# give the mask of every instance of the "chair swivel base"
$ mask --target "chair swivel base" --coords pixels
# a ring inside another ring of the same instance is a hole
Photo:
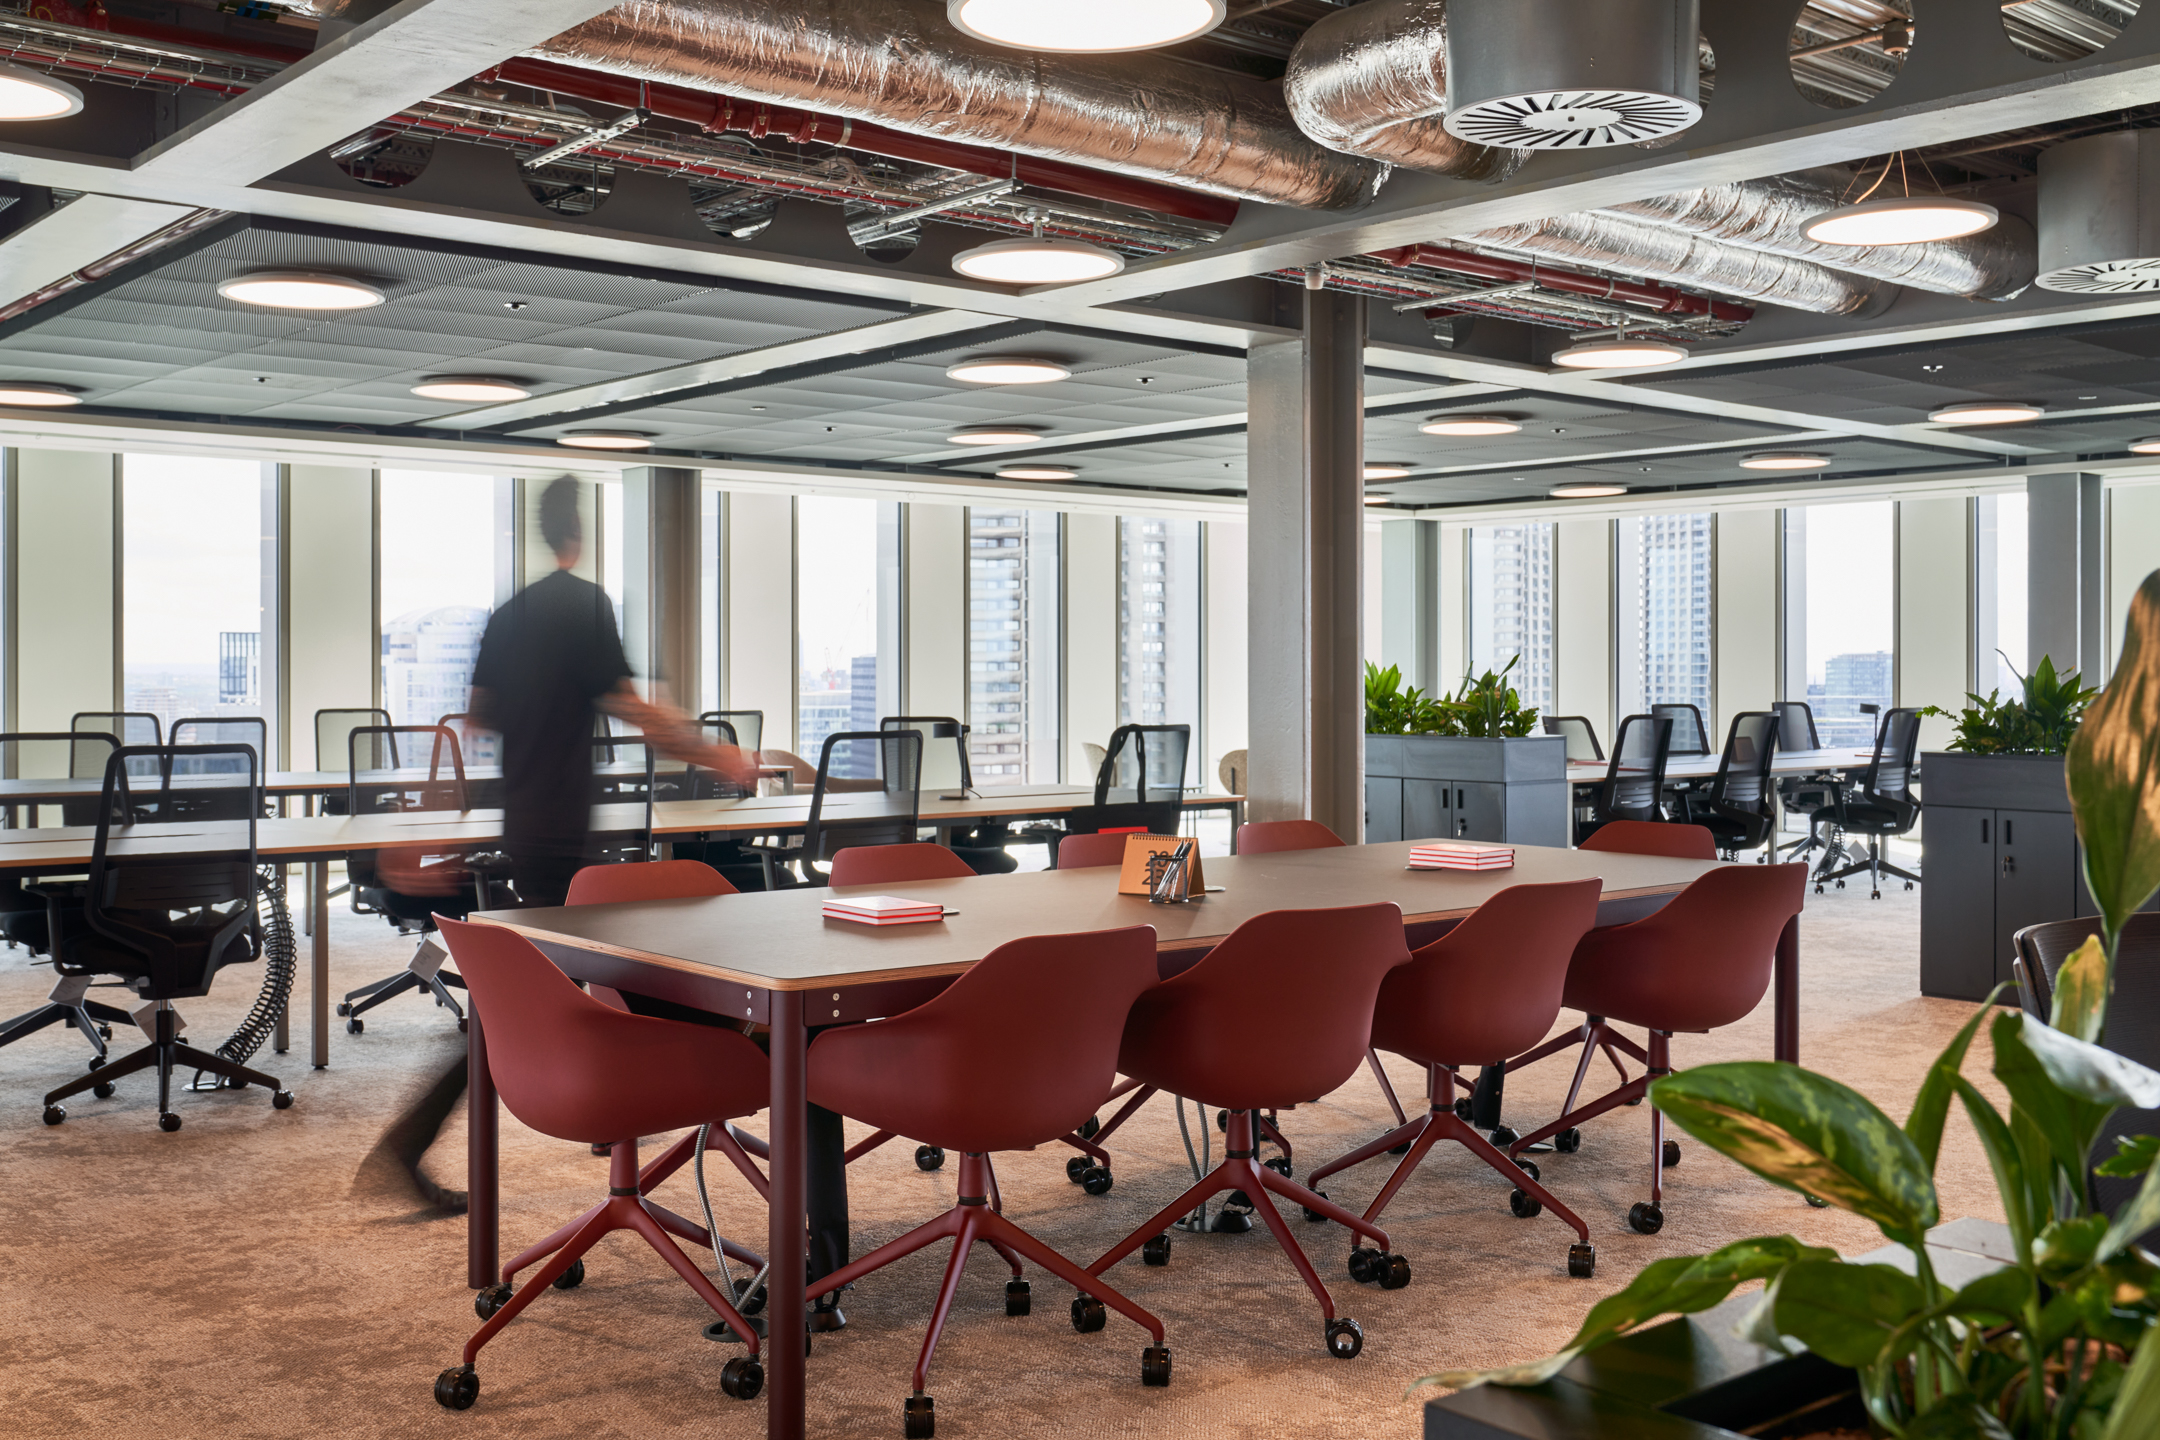
[[[53,1001],[0,1024],[0,1048],[54,1024],[66,1023],[78,1030],[90,1044],[96,1057],[91,1063],[95,1069],[108,1053],[106,1041],[111,1038],[111,1027],[116,1024],[133,1025],[133,1017],[128,1011],[86,999],[73,1005]]]
[[[1579,1128],[1581,1123],[1621,1106],[1639,1103],[1657,1078],[1670,1073],[1670,1033],[1653,1030],[1649,1033],[1646,1071],[1595,1100],[1576,1107],[1572,1090],[1564,1114],[1516,1142],[1508,1151],[1513,1158],[1534,1143]],[[1664,1113],[1651,1105],[1652,1157],[1649,1201],[1632,1205],[1627,1218],[1630,1228],[1643,1235],[1659,1233],[1665,1220],[1662,1209],[1662,1170],[1679,1163],[1681,1151],[1677,1142],[1666,1138]]]
[[[464,981],[454,972],[439,970],[426,974],[409,969],[349,992],[336,1007],[337,1016],[345,1019],[348,1033],[364,1034],[364,1013],[408,991],[424,991],[430,993],[438,1006],[447,1007],[455,1017],[460,1033],[466,1031],[468,1023],[464,1010],[450,991],[452,987],[464,989]]]
[[[45,1095],[43,1118],[45,1125],[61,1125],[68,1114],[60,1102],[89,1090],[99,1098],[110,1098],[115,1090],[114,1081],[146,1069],[155,1069],[158,1081],[159,1128],[169,1133],[182,1128],[182,1118],[171,1109],[171,1083],[174,1070],[183,1068],[215,1075],[239,1088],[252,1084],[271,1091],[274,1109],[290,1109],[295,1097],[275,1078],[179,1040],[172,1010],[168,1004],[157,1010],[154,1041],[116,1062],[96,1067],[90,1073]]]
[[[1899,867],[1883,859],[1880,845],[1871,841],[1866,858],[1833,870],[1826,866],[1814,876],[1815,893],[1822,894],[1825,883],[1835,882],[1840,890],[1847,876],[1867,875],[1871,883],[1871,898],[1880,900],[1882,877],[1888,875],[1905,881],[1905,889],[1910,890],[1922,877],[1918,874]]]

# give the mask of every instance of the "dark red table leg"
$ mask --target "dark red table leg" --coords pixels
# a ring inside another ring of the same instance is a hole
[[[805,1059],[807,1044],[802,993],[773,991],[770,1009],[769,1234],[768,1343],[763,1352],[767,1383],[769,1440],[801,1440],[805,1433],[805,1231],[807,1112]]]
[[[487,1288],[499,1281],[499,1111],[497,1094],[488,1065],[483,1023],[477,1004],[467,1002],[468,1203],[468,1284],[475,1289]]]
[[[1799,941],[1798,916],[1789,919],[1780,937],[1775,954],[1773,986],[1774,1000],[1774,1059],[1797,1064],[1799,1058]]]

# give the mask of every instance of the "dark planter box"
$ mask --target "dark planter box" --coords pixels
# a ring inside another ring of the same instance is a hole
[[[1420,735],[1367,735],[1366,740],[1366,839],[1369,843],[1446,838],[1563,847],[1569,843],[1569,790],[1564,737],[1541,736],[1499,739]]]
[[[1426,1403],[1424,1440],[1568,1440],[1595,1435],[1601,1440],[1776,1440],[1842,1426],[1868,1428],[1853,1372],[1805,1352],[1789,1357],[1739,1339],[1733,1332],[1760,1299],[1750,1291],[1707,1311],[1647,1328],[1579,1358],[1545,1386],[1515,1389],[1487,1385]],[[1994,1222],[1959,1219],[1929,1232],[1930,1257],[1943,1283],[1955,1288],[2009,1261],[2009,1232]],[[1909,1267],[1911,1259],[1901,1246],[1887,1246],[1860,1259]]]

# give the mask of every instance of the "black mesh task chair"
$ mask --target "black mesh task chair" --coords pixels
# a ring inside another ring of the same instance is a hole
[[[87,998],[91,977],[61,975],[45,1004],[0,1023],[0,1048],[59,1022],[74,1026],[95,1051],[89,1068],[102,1066],[114,1023],[133,1023],[128,1011]],[[46,774],[71,767],[76,757],[103,748],[107,759],[120,746],[115,736],[70,732],[21,732],[0,734],[0,764],[16,776]],[[49,962],[48,921],[45,900],[25,890],[23,870],[0,872],[0,929],[11,949],[18,944]],[[95,824],[99,801],[88,797],[64,801],[58,807],[62,824]],[[33,816],[33,829],[36,806],[27,805]]]
[[[372,752],[366,757],[368,769],[394,769],[397,763],[394,736],[383,732],[395,723],[387,710],[376,708],[325,708],[314,712],[315,768],[318,772],[346,773],[351,752],[349,736],[356,729],[368,729],[376,736],[369,743]],[[322,814],[348,814],[346,794],[327,792],[317,798]]]
[[[1733,718],[1717,772],[1706,791],[1681,793],[1681,822],[1710,829],[1725,859],[1733,860],[1739,851],[1763,847],[1774,835],[1776,811],[1769,774],[1779,742],[1778,718],[1770,712],[1745,712]]]
[[[1083,834],[1120,830],[1138,830],[1167,835],[1180,833],[1185,821],[1183,794],[1190,741],[1190,726],[1127,724],[1113,731],[1096,776],[1092,804],[1067,812],[1062,834]],[[1058,835],[1050,835],[1051,861],[1055,867]]]
[[[71,717],[69,730],[94,736],[116,736],[122,745],[136,747],[164,745],[166,736],[160,718],[152,712],[78,712]],[[71,778],[102,779],[107,754],[98,745],[92,744],[74,757],[69,773]],[[145,757],[131,761],[131,774],[141,777],[155,775],[154,762]]]
[[[823,885],[827,878],[814,868],[841,849],[853,846],[914,842],[918,838],[923,737],[915,731],[836,732],[824,738],[804,834],[797,838],[746,846],[759,857],[767,890],[790,884]],[[833,814],[826,809],[836,759],[858,757],[864,748],[876,757],[878,789],[845,792]],[[802,878],[787,880],[784,866],[801,865]]]
[[[1871,898],[1879,899],[1881,878],[1885,873],[1905,880],[1908,891],[1921,876],[1886,862],[1881,855],[1887,838],[1910,833],[1923,808],[1910,790],[1920,731],[1919,710],[1900,706],[1882,716],[1872,761],[1856,787],[1834,789],[1830,807],[1812,816],[1813,827],[1835,826],[1838,838],[1828,845],[1815,877],[1815,893],[1823,893],[1825,883],[1833,882],[1842,890],[1845,876],[1867,873],[1871,880]],[[1830,865],[1843,856],[1842,838],[1858,835],[1868,837],[1867,857],[1833,870]]]
[[[594,804],[636,806],[641,818],[637,824],[627,829],[618,826],[595,832],[594,863],[624,863],[653,859],[654,803],[658,794],[653,749],[645,737],[624,735],[593,739]]]
[[[739,890],[754,890],[763,886],[764,868],[759,858],[741,838],[700,836],[668,841],[670,858],[696,860],[715,868]],[[746,784],[699,765],[656,767],[653,793],[656,801],[693,801],[738,799],[756,795],[756,782]],[[710,743],[746,749],[732,720],[716,718],[710,713],[696,723],[702,738]],[[760,712],[741,712],[756,717]]]
[[[2119,942],[2114,979],[2102,1045],[2149,1068],[2160,1068],[2160,914],[2148,910],[2129,917]],[[2013,936],[2017,954],[2012,962],[2024,1010],[2044,1021],[2050,1019],[2058,971],[2087,939],[2101,934],[2102,922],[2096,916],[2045,923],[2020,930]],[[2094,1165],[2116,1154],[2117,1138],[2160,1133],[2160,1109],[2118,1109],[2102,1127],[2090,1156]],[[2095,1207],[2113,1215],[2137,1193],[2141,1179],[2089,1176],[2090,1196]],[[2140,1237],[2148,1249],[2160,1240],[2160,1227]]]
[[[1819,848],[1822,843],[1813,826],[1813,815],[1829,806],[1840,781],[1819,776],[1791,775],[1777,781],[1777,791],[1783,811],[1808,819],[1808,834],[1781,847],[1783,860],[1799,860]],[[1803,701],[1774,702],[1771,708],[1779,720],[1779,752],[1789,755],[1795,752],[1820,750],[1822,746],[1809,705]]]
[[[174,720],[169,733],[172,745],[179,747],[247,747],[253,752],[259,769],[266,770],[268,732],[266,722],[258,717],[187,717]],[[237,773],[243,767],[238,758],[228,754],[196,754],[175,760],[175,774]]]
[[[1589,821],[1578,827],[1576,838],[1578,845],[1604,824],[1617,820],[1661,822],[1667,819],[1662,808],[1664,777],[1670,753],[1672,722],[1669,717],[1637,714],[1626,717],[1619,726],[1605,779],[1597,788]]]
[[[1542,720],[1543,734],[1564,736],[1566,743],[1566,758],[1570,761],[1604,761],[1606,757],[1591,721],[1585,716],[1545,716]]]
[[[728,742],[754,753],[760,752],[764,718],[762,710],[715,710],[700,714],[698,718],[701,724],[718,721],[726,722],[736,738]]]
[[[975,796],[969,743],[970,727],[951,716],[889,716],[880,718],[880,732],[913,732],[923,737],[923,789],[945,796]],[[1005,848],[1013,838],[1006,824],[994,821],[976,827],[953,827],[950,848],[978,874],[1012,873],[1019,863]]]
[[[1691,703],[1664,703],[1651,705],[1651,715],[1672,720],[1672,736],[1670,754],[1680,756],[1708,756],[1711,752],[1707,728],[1700,710]]]
[[[45,1095],[44,1122],[56,1126],[67,1118],[61,1102],[87,1090],[104,1099],[114,1094],[114,1081],[147,1068],[157,1073],[160,1129],[176,1132],[183,1122],[171,1105],[171,1079],[176,1067],[216,1076],[232,1089],[254,1084],[270,1090],[276,1109],[290,1108],[294,1098],[277,1079],[180,1040],[180,1023],[172,1001],[207,995],[219,969],[261,958],[262,936],[257,900],[256,823],[263,791],[252,753],[242,746],[190,747],[119,747],[107,759],[88,880],[35,887],[45,901],[56,969],[65,977],[115,976],[154,1007],[151,1044]],[[110,843],[117,829],[131,842],[149,839],[139,827],[185,824],[191,847],[185,854],[115,853]],[[174,785],[175,766],[184,759],[222,760],[232,756],[245,762],[241,768],[203,770],[184,786]]]
[[[350,851],[346,857],[354,912],[380,915],[402,935],[419,934],[420,944],[405,970],[347,993],[336,1008],[350,1034],[364,1033],[362,1014],[409,990],[426,992],[454,1014],[461,1032],[466,1028],[466,1015],[449,989],[464,987],[461,977],[444,968],[445,951],[433,941],[435,913],[462,919],[485,902],[485,878],[461,852],[444,853],[422,845]],[[354,817],[422,812],[462,812],[469,808],[462,755],[455,733],[444,726],[357,726],[348,734],[348,807]],[[401,751],[410,768],[376,763]],[[424,772],[417,762],[427,756]]]

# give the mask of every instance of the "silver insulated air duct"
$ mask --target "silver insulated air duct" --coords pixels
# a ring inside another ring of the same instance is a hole
[[[1294,122],[1308,137],[1329,149],[1411,169],[1480,180],[1503,179],[1520,167],[1529,152],[1477,145],[1450,134],[1442,124],[1446,108],[1445,26],[1448,0],[1369,0],[1322,18],[1308,29],[1291,54],[1282,85]]]
[[[537,58],[883,124],[903,131],[1087,165],[1236,198],[1328,210],[1352,208],[1369,200],[1385,172],[1378,165],[1315,145],[1297,130],[1274,87],[1153,53],[1041,57],[978,42],[954,30],[937,0],[633,0],[525,52]]]
[[[2050,291],[2090,294],[2149,293],[2160,289],[2160,132],[2125,130],[2067,141],[2042,152],[2038,159],[2039,286]]]
[[[1686,129],[1699,120],[1698,0],[1456,0],[1445,39],[1450,51],[1446,105],[1448,130],[1472,142],[1543,149],[1613,146],[1663,139]]]
[[[1808,240],[1802,230],[1811,219],[1842,204],[1852,178],[1842,170],[1821,170],[1685,190],[1611,207],[1606,211],[1767,252],[1919,290],[1987,300],[2009,299],[2033,283],[2036,267],[2030,228],[2012,216],[1985,233],[1957,240],[1893,246],[1830,246]],[[2045,162],[2043,158],[2043,214],[2045,210]]]

